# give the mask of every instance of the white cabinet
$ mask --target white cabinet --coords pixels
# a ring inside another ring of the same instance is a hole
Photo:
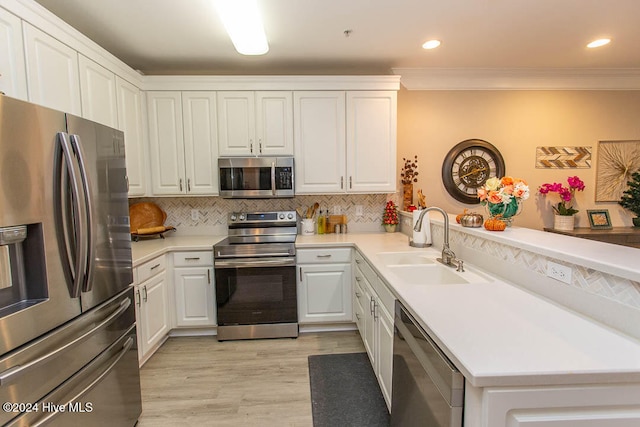
[[[212,326],[216,324],[214,283],[212,251],[204,251],[202,252],[180,252],[174,253],[174,283],[176,323],[176,327],[201,327]]]
[[[288,91],[221,91],[217,93],[218,101],[219,151],[220,156],[264,156],[293,155],[293,118],[292,93]]]
[[[116,90],[116,81],[115,74],[100,65],[79,54],[79,66],[80,88],[82,107],[82,116],[88,119],[114,128],[118,128],[118,116]]]
[[[295,192],[299,194],[308,193],[337,193],[345,191],[346,140],[345,127],[345,93],[341,91],[296,91],[294,95],[294,143],[296,182]]]
[[[395,91],[351,91],[346,94],[347,115],[346,119],[347,141],[347,158],[346,175],[349,179],[347,190],[351,192],[368,193],[380,192],[395,193],[398,179],[396,175],[397,95]]]
[[[149,125],[149,146],[151,161],[152,189],[154,195],[214,195],[218,193],[217,179],[216,98],[215,92],[191,92],[153,91],[147,93]]]
[[[498,426],[521,427],[589,427],[602,426],[611,427],[635,427],[640,425],[640,410],[637,404],[637,398],[640,394],[640,386],[636,384],[607,384],[593,385],[585,384],[573,386],[499,387],[477,388],[466,382],[465,387],[465,406],[464,423],[465,427],[489,427]]]
[[[296,193],[301,194],[326,193],[391,193],[396,191],[396,161],[397,95],[395,91],[320,91],[306,92],[294,92],[294,150],[296,158]]]
[[[393,317],[394,297],[384,283],[375,273],[371,267],[357,250],[355,256],[356,264],[354,278],[354,308],[356,312],[356,322],[384,398],[389,409],[391,408],[391,396],[393,357],[393,342],[394,334]]]
[[[326,249],[301,249],[297,251],[298,279],[297,295],[298,299],[298,317],[299,323],[322,323],[353,322],[351,291],[351,248],[328,248]]]
[[[29,101],[55,109],[81,116],[80,84],[77,52],[54,38],[23,21],[23,26],[26,60]]]
[[[140,365],[145,362],[165,340],[171,327],[169,316],[169,299],[167,274],[165,270],[165,257],[161,256],[138,267],[136,273],[138,283],[135,287],[136,309],[136,317],[138,336],[138,349]]]
[[[27,87],[25,61],[23,46],[23,41],[21,21],[18,17],[0,8],[0,91],[9,96],[27,101]]]
[[[218,195],[218,186],[217,162],[218,156],[216,108],[216,94],[212,92],[183,92],[182,95],[185,161],[186,194],[201,195]]]
[[[124,132],[126,156],[127,176],[129,188],[129,196],[144,196],[147,192],[147,154],[145,140],[144,124],[142,108],[142,94],[139,88],[117,76],[116,77],[116,92],[118,123],[118,128]]]

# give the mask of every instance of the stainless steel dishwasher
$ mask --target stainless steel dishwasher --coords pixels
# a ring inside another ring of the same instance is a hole
[[[395,313],[394,343],[391,426],[411,427],[415,426],[428,427],[461,427],[463,423],[464,377],[400,302],[396,300]]]

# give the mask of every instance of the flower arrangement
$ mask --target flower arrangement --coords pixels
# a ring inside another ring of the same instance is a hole
[[[555,192],[558,193],[561,199],[557,206],[552,206],[555,213],[562,216],[571,216],[580,211],[573,208],[570,204],[574,197],[576,191],[582,191],[586,188],[584,182],[577,176],[570,176],[567,180],[569,186],[565,188],[562,184],[555,182],[551,184],[548,183],[542,184],[538,190],[540,194],[546,195],[551,192]]]
[[[487,208],[491,217],[501,216],[506,219],[518,214],[521,202],[529,198],[530,193],[528,185],[524,180],[507,176],[500,178],[494,177],[487,180],[484,186],[479,188],[477,192],[481,204]]]
[[[401,174],[400,173],[401,179],[401,183],[404,185],[413,183],[417,182],[418,170],[417,171],[418,165],[418,158],[416,154],[413,160],[409,159],[403,158],[404,164]]]
[[[397,207],[394,202],[390,200],[387,203],[384,210],[382,224],[385,225],[396,225],[399,223]]]

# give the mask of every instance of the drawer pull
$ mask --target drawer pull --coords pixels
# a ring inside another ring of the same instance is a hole
[[[355,279],[358,283],[359,282],[362,280],[360,276],[356,276]]]
[[[322,255],[316,255],[317,258],[329,258],[333,255],[329,254],[326,254]]]
[[[200,260],[200,257],[186,257],[185,260],[188,261],[195,261]]]
[[[362,262],[358,259],[355,260],[356,264],[360,264]]]
[[[159,267],[160,267],[160,263],[159,263],[155,265],[151,267],[150,266],[150,270],[153,270]]]
[[[360,293],[356,291],[355,293],[356,297],[360,298],[361,296],[361,294]]]

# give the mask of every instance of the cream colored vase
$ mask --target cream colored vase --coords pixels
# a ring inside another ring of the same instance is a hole
[[[575,220],[575,215],[554,215],[554,229],[564,231],[570,231],[574,230]]]

